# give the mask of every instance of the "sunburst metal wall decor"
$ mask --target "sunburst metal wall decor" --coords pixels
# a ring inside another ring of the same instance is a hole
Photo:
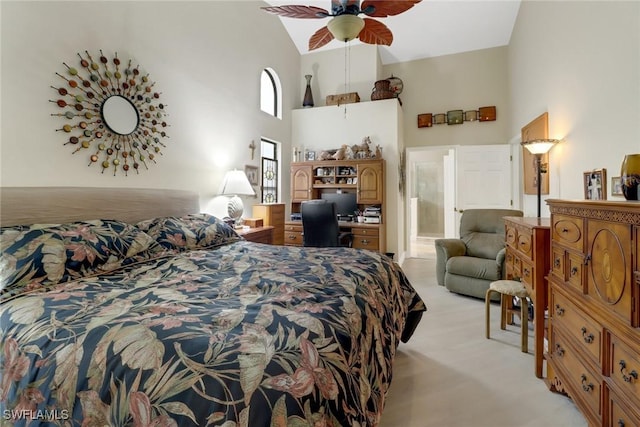
[[[80,152],[88,154],[88,167],[97,162],[101,167],[102,174],[106,169],[112,169],[114,176],[120,171],[127,175],[131,169],[138,173],[141,168],[147,169],[151,162],[155,163],[156,155],[162,155],[161,149],[165,147],[161,139],[168,138],[166,131],[166,105],[160,102],[160,93],[152,90],[156,82],[150,81],[148,74],[142,75],[138,66],[132,67],[130,59],[125,67],[116,52],[111,62],[101,51],[97,62],[86,50],[84,56],[78,53],[79,61],[78,68],[63,63],[67,70],[67,76],[55,73],[67,83],[59,87],[50,86],[61,96],[56,100],[50,100],[64,111],[53,114],[69,121],[57,130],[69,134],[64,144],[74,147],[73,154]]]

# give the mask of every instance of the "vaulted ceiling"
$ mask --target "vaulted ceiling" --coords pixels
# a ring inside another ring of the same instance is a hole
[[[421,0],[423,1],[402,14],[379,19],[393,32],[393,42],[391,46],[378,46],[383,64],[389,64],[508,45],[520,5],[520,0]],[[320,19],[298,19],[274,16],[274,20],[279,18],[301,54],[309,53],[308,46],[309,39],[318,29],[327,24],[330,18]],[[297,4],[315,6],[331,10],[331,0],[265,0],[268,4],[276,6]],[[335,40],[316,51],[340,48],[345,44]],[[357,39],[350,42],[353,46],[360,43]]]

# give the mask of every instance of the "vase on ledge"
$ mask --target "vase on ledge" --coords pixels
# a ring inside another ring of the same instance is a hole
[[[312,75],[305,75],[306,83],[306,88],[303,100],[303,104],[301,105],[305,108],[309,108],[314,106],[313,95],[312,96],[311,85],[311,81]]]
[[[640,154],[630,154],[625,156],[621,168],[621,185],[623,194],[626,200],[639,200],[640,182]]]

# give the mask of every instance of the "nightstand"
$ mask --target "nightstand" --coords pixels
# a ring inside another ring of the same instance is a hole
[[[241,236],[247,240],[253,242],[260,243],[273,244],[273,234],[274,226],[264,226],[260,227],[245,229],[237,229],[236,232]]]

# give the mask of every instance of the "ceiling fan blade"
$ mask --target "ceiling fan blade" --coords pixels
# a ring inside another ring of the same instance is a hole
[[[369,44],[384,45],[390,46],[393,40],[393,35],[387,26],[381,22],[373,19],[364,18],[365,25],[359,34],[359,39],[361,42]]]
[[[309,40],[309,49],[310,51],[321,47],[325,45],[334,39],[334,37],[329,30],[327,26],[324,26],[314,33]]]
[[[317,19],[324,18],[330,15],[327,10],[315,6],[293,5],[286,5],[284,6],[276,6],[264,7],[260,8],[267,12],[278,15],[291,18]]]
[[[361,9],[367,16],[376,17],[384,17],[397,15],[406,11],[422,0],[366,0],[362,2]],[[367,12],[367,8],[370,8],[373,7],[372,12]]]

